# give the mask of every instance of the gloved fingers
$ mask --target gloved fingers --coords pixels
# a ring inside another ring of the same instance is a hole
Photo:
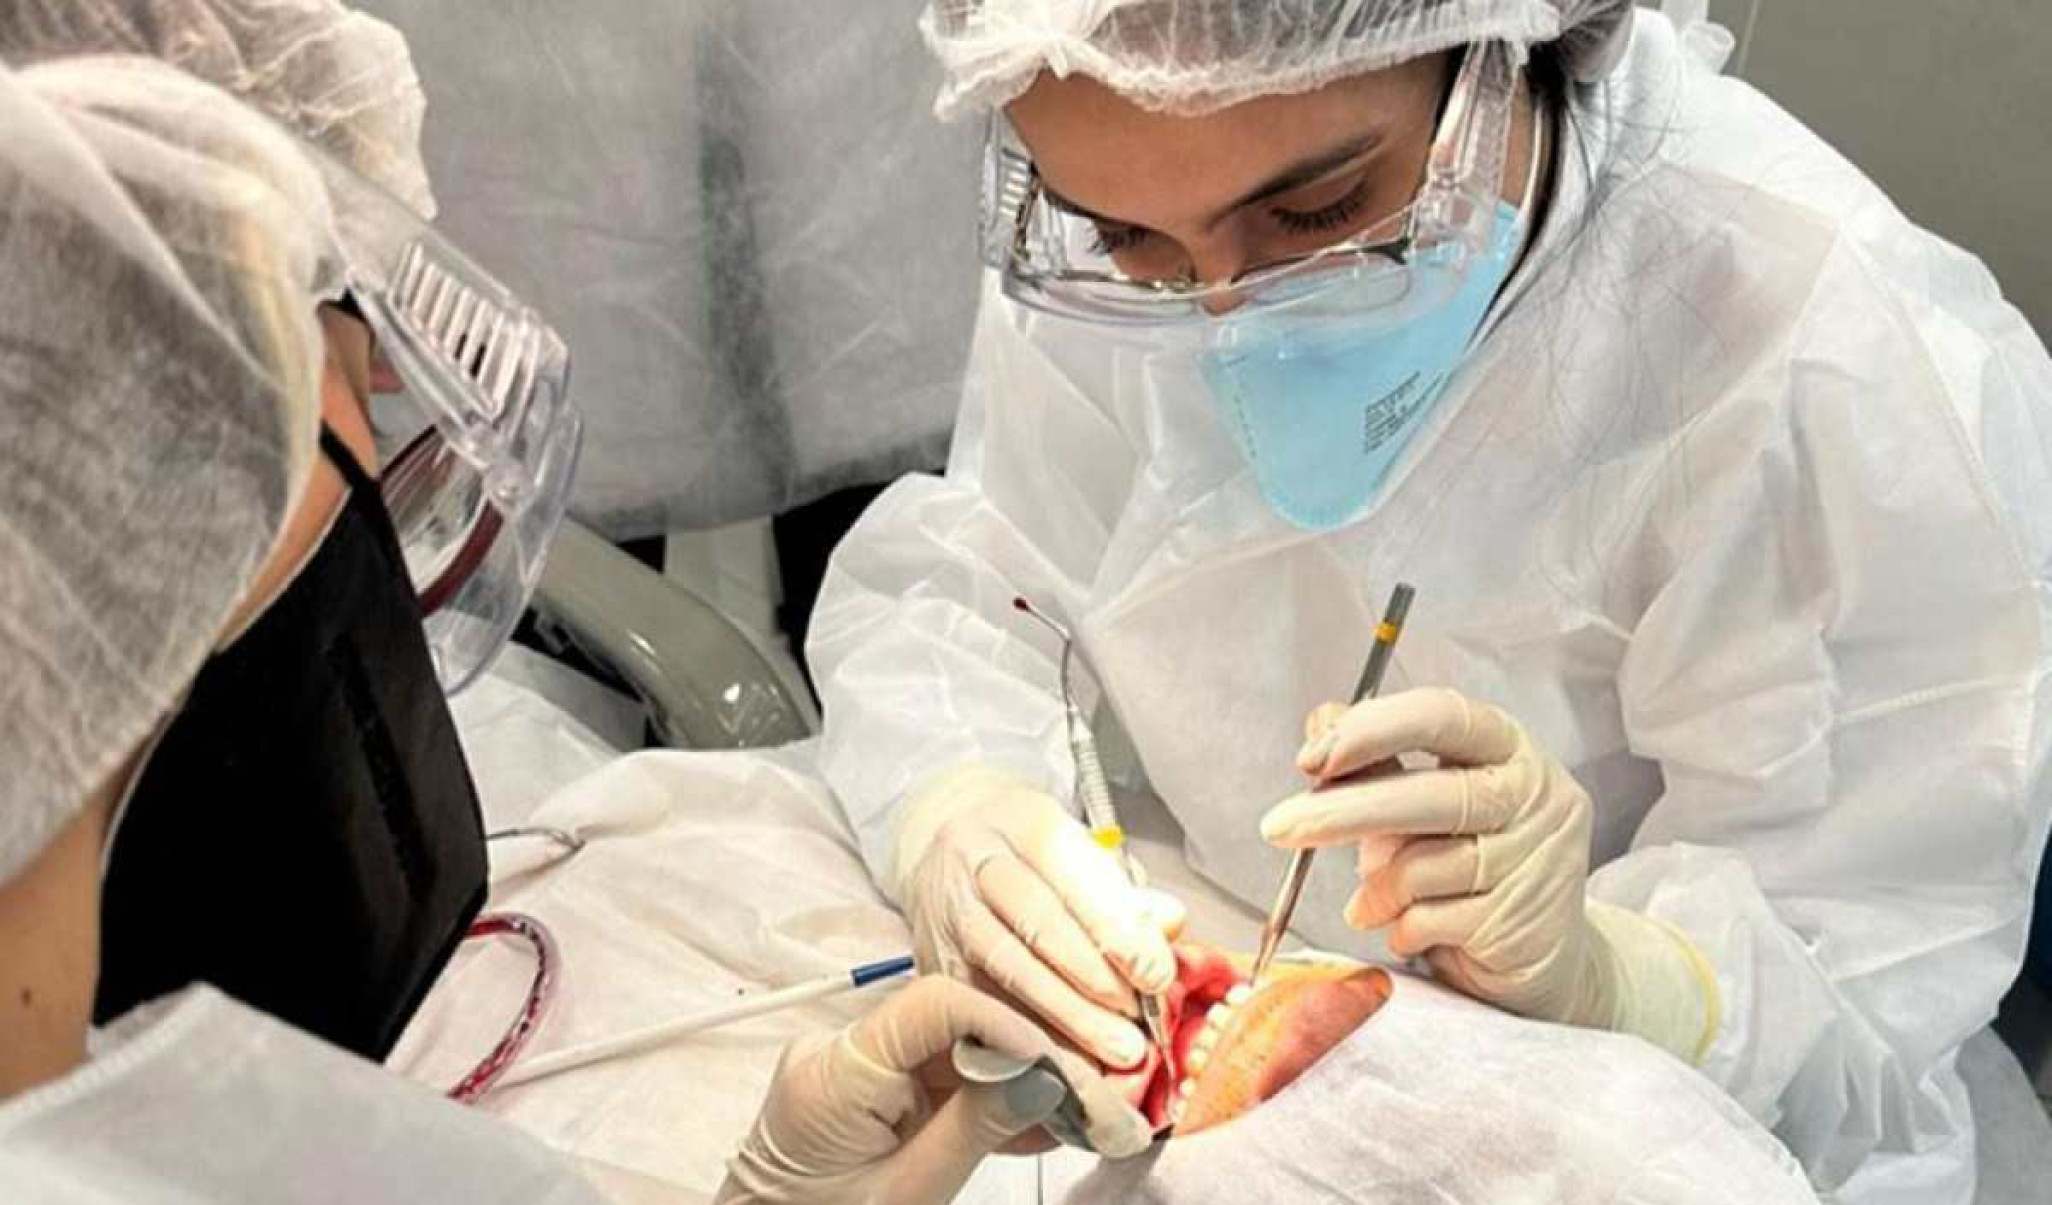
[[[1487,895],[1469,895],[1450,900],[1432,901],[1415,904],[1403,911],[1390,927],[1386,943],[1391,952],[1400,957],[1416,957],[1435,947],[1467,947],[1487,920],[1495,902]]]
[[[1481,999],[1487,998],[1476,972],[1477,968],[1473,959],[1455,947],[1438,947],[1426,951],[1423,956],[1436,979],[1472,998]]]
[[[897,1111],[885,1116],[897,1141],[901,1143],[925,1126],[937,1111],[934,1094],[914,1076],[899,1076],[897,1081],[904,1086],[894,1090],[891,1098],[897,1105]]]
[[[856,1040],[856,1024],[830,1035],[815,1035],[817,1042],[801,1039],[791,1045],[777,1070],[763,1116],[773,1138],[783,1123],[796,1126],[795,1133],[811,1134],[809,1158],[827,1162],[878,1156],[896,1147],[900,1136],[930,1108],[924,1089],[912,1075],[885,1065]],[[835,1149],[829,1152],[819,1148],[828,1140]],[[832,1125],[823,1130],[821,1122],[831,1119]]]
[[[979,890],[988,906],[1039,959],[1054,969],[1094,1003],[1116,1012],[1129,1013],[1137,1010],[1138,1002],[1132,991],[1048,883],[1014,857],[1006,856],[987,861],[976,875]]]
[[[1358,878],[1366,880],[1390,862],[1404,847],[1417,838],[1400,834],[1375,834],[1364,838],[1357,844],[1356,873]]]
[[[1473,766],[1499,763],[1513,757],[1523,742],[1521,731],[1505,712],[1445,688],[1415,690],[1357,703],[1326,733],[1307,742],[1298,754],[1298,767],[1320,781],[1340,777],[1405,753],[1428,753],[1450,763]]]
[[[966,956],[1000,991],[1016,1000],[1108,1066],[1136,1068],[1146,1058],[1146,1037],[1133,1022],[1090,1001],[1036,956],[980,900],[966,906],[959,919]]]
[[[873,1158],[891,1150],[917,1129],[934,1110],[925,1090],[911,1074],[892,1072],[855,1054],[834,1064],[834,1093],[820,1102],[822,1108],[842,1108],[850,1111],[840,1118],[844,1154],[852,1159],[866,1153]]]
[[[1476,837],[1431,837],[1411,839],[1389,860],[1363,879],[1346,908],[1345,919],[1353,928],[1365,930],[1387,926],[1412,905],[1423,901],[1460,897],[1487,890],[1496,884],[1481,880],[1482,861]]]
[[[1349,709],[1347,704],[1336,702],[1328,702],[1318,706],[1306,715],[1304,726],[1306,742],[1315,741],[1336,725]]]
[[[1142,911],[1148,922],[1169,941],[1173,942],[1180,937],[1188,921],[1187,907],[1176,897],[1167,892],[1156,889],[1142,889],[1139,893]]]
[[[1314,789],[1326,789],[1399,775],[1405,772],[1405,768],[1398,759],[1390,758],[1345,775],[1320,780]]]
[[[1261,821],[1261,836],[1284,849],[1322,846],[1354,841],[1379,834],[1468,835],[1497,832],[1508,826],[1531,794],[1529,763],[1520,761],[1502,765],[1408,771],[1325,786],[1293,796],[1271,808]]]
[[[984,1045],[1021,1059],[1034,1059],[1050,1052],[1054,1045],[1035,1024],[1001,1002],[958,981],[938,976],[923,976],[885,999],[878,1007],[848,1027],[847,1040],[853,1052],[894,1076],[905,1076],[928,1061],[949,1052],[957,1039],[970,1036]]]
[[[1044,1069],[1033,1069],[1005,1084],[964,1085],[886,1161],[884,1182],[887,1187],[879,1199],[893,1202],[942,1203],[953,1199],[981,1161],[1012,1138],[1051,1115],[1067,1093],[1060,1079]]]
[[[1176,966],[1172,950],[1159,928],[1150,921],[1139,890],[1129,882],[1116,856],[1097,843],[1082,825],[1070,820],[1052,827],[1022,852],[1053,888],[1110,961],[1134,988],[1146,992],[1164,992],[1175,977]]]

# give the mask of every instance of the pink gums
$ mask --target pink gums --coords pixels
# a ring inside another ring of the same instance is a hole
[[[1165,994],[1164,1023],[1172,1038],[1168,1059],[1152,1045],[1144,1062],[1132,1070],[1107,1073],[1159,1133],[1168,1128],[1171,1104],[1183,1064],[1204,1023],[1210,1007],[1222,1001],[1231,988],[1244,980],[1221,951],[1195,943],[1179,943],[1175,949],[1178,962],[1178,977]]]

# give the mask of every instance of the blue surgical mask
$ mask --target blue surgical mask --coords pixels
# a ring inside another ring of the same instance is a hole
[[[1331,530],[1361,515],[1375,499],[1392,466],[1423,426],[1474,339],[1521,246],[1522,217],[1514,207],[1500,201],[1491,244],[1474,258],[1428,251],[1410,265],[1409,294],[1433,299],[1398,311],[1401,317],[1311,317],[1283,308],[1221,319],[1201,365],[1213,397],[1255,473],[1262,495],[1286,520],[1309,531]],[[1320,314],[1346,313],[1346,296],[1321,299]],[[1388,282],[1363,282],[1363,313],[1379,312],[1365,298],[1367,290],[1387,294]]]

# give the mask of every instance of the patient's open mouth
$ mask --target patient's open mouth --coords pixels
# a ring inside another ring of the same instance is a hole
[[[1190,1134],[1230,1121],[1281,1091],[1375,1012],[1388,997],[1393,984],[1380,969],[1337,959],[1278,961],[1257,990],[1245,981],[1250,960],[1192,942],[1177,946],[1179,977],[1166,996],[1165,1020],[1173,1037],[1167,1059],[1153,1054],[1143,1067],[1125,1076],[1136,1103],[1158,1132]]]

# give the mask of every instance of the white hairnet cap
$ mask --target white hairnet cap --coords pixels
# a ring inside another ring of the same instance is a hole
[[[394,27],[333,0],[9,0],[0,6],[0,57],[20,68],[51,58],[87,54],[136,54],[161,59],[233,94],[400,198],[425,219],[435,216],[435,204],[420,148],[425,99],[404,37]]]
[[[0,883],[18,874],[179,700],[274,543],[307,475],[317,434],[323,346],[313,300],[336,270],[323,182],[298,140],[217,89],[154,60],[123,56],[72,59],[0,70],[0,364],[0,761]]]
[[[1430,53],[1482,40],[1502,40],[1520,47],[1559,41],[1568,72],[1577,80],[1598,80],[1615,64],[1629,35],[1632,0],[932,0],[920,23],[927,40],[943,65],[944,80],[934,111],[945,119],[979,107],[1004,105],[1024,92],[1041,70],[1091,76],[1144,108],[1186,115],[1208,112],[1260,96],[1308,91],[1348,76],[1394,65]]]

